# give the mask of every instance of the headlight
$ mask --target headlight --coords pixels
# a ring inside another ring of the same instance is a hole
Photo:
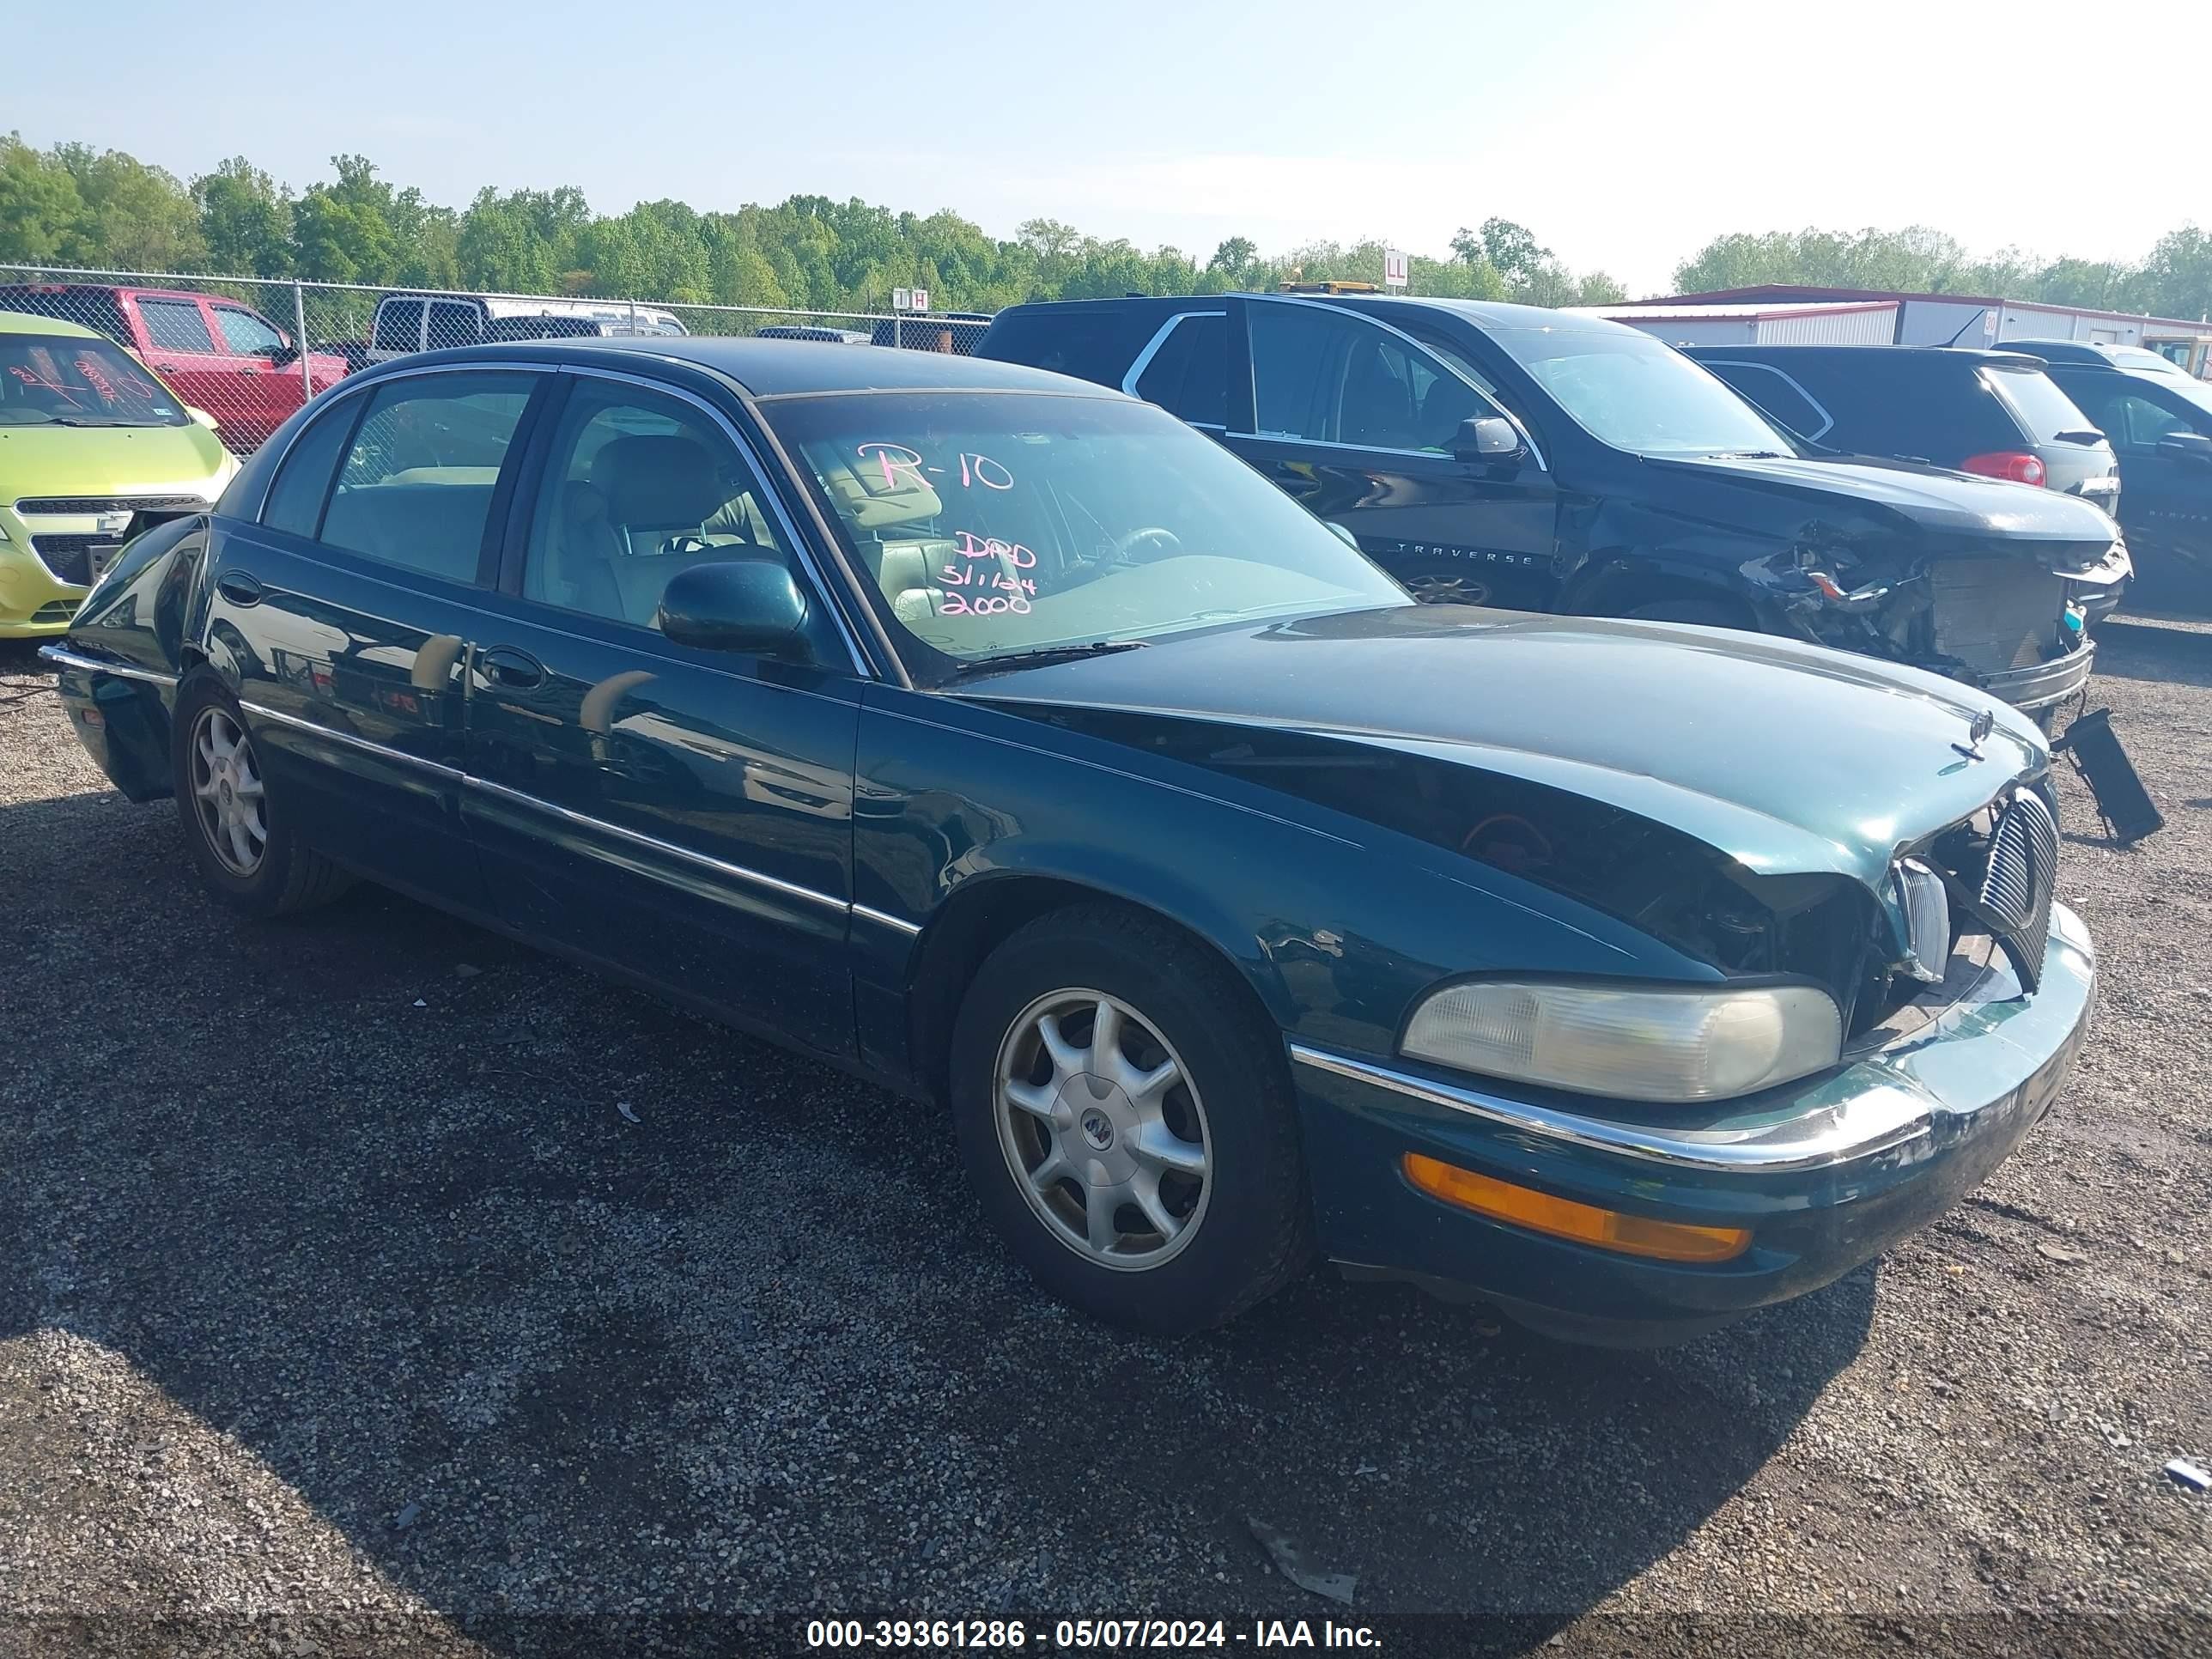
[[[1691,1102],[1739,1097],[1833,1066],[1839,1059],[1842,1035],[1840,1012],[1832,997],[1816,988],[1790,985],[1740,988],[1643,989],[1537,981],[1480,981],[1448,987],[1430,995],[1414,1010],[1401,1044],[1403,1053],[1455,1069],[1616,1097],[1665,1102]]]

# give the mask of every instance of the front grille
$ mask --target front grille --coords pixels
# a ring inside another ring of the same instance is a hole
[[[78,586],[90,586],[90,550],[95,546],[112,546],[117,538],[99,534],[73,534],[49,533],[32,536],[31,542],[34,552],[58,580]]]
[[[204,511],[209,505],[204,498],[195,495],[167,495],[94,497],[91,496],[20,498],[15,505],[18,514],[53,515],[95,514],[119,511],[156,510]]]
[[[2058,830],[2047,805],[2034,791],[2020,790],[1998,816],[1991,832],[1985,867],[1978,897],[1981,908],[1998,927],[2000,939],[2024,984],[2032,991],[2038,984],[2046,948],[2059,846]]]
[[[2033,665],[2056,653],[2066,600],[2064,579],[2022,559],[1937,560],[1929,572],[1936,651],[1978,673],[1992,673]]]

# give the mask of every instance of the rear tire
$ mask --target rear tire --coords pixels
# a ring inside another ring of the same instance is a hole
[[[955,1025],[951,1052],[951,1110],[966,1175],[990,1223],[1029,1272],[1052,1294],[1097,1318],[1160,1335],[1184,1335],[1224,1322],[1286,1284],[1309,1260],[1310,1228],[1293,1095],[1279,1037],[1224,963],[1181,931],[1143,914],[1098,904],[1052,913],[1019,929],[987,958],[969,987]]]
[[[282,800],[269,791],[254,740],[240,708],[218,680],[204,674],[187,681],[180,692],[173,722],[173,777],[185,842],[194,866],[215,896],[233,909],[260,919],[290,914],[327,903],[351,885],[353,878],[303,842],[286,817]]]

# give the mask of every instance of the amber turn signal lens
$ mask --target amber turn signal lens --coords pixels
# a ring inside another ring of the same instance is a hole
[[[1718,1262],[1733,1259],[1747,1249],[1752,1234],[1746,1229],[1709,1227],[1653,1220],[1559,1198],[1410,1152],[1403,1159],[1404,1172],[1416,1188],[1445,1202],[1531,1231],[1638,1256],[1686,1262]]]

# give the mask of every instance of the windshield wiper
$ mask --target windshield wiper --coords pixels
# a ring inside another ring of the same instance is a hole
[[[1002,669],[1036,665],[1114,653],[1146,647],[1147,641],[1140,640],[1101,640],[1091,641],[1017,651],[966,659],[951,671],[954,678]]]

